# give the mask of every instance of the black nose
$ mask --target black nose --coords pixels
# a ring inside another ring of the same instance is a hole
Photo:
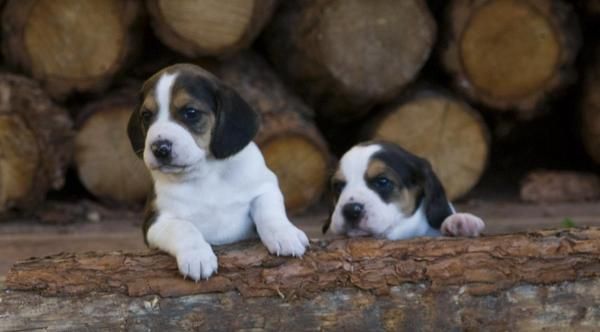
[[[364,213],[364,207],[362,204],[358,203],[349,203],[343,206],[342,213],[347,222],[353,224],[359,221],[361,221],[360,220]]]
[[[166,140],[158,140],[151,144],[151,149],[154,155],[158,160],[162,161],[166,161],[170,159],[171,157],[172,144],[170,141]]]

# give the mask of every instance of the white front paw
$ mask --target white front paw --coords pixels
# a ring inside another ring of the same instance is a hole
[[[305,233],[294,226],[290,224],[289,226],[284,226],[262,232],[259,232],[262,241],[272,255],[273,254],[287,256],[301,256],[305,253],[306,248],[309,244],[309,241]]]
[[[455,236],[461,236],[474,237],[479,236],[484,229],[485,225],[482,219],[472,214],[466,213],[456,213],[447,217],[444,221],[441,226],[441,230],[444,235]]]
[[[217,258],[211,248],[200,248],[194,247],[192,248],[184,249],[177,253],[176,257],[179,271],[184,277],[188,277],[196,281],[203,279],[208,279],[213,273],[217,271],[218,265]]]

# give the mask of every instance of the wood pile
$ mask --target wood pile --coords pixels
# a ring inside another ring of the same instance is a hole
[[[47,191],[58,190],[65,181],[66,167],[72,167],[86,191],[107,204],[139,204],[152,184],[141,162],[130,153],[124,132],[125,120],[136,104],[136,86],[152,72],[177,61],[201,64],[235,88],[263,116],[263,126],[256,139],[269,165],[279,178],[289,212],[303,212],[323,197],[336,156],[360,140],[386,138],[431,161],[452,200],[468,195],[490,164],[503,123],[521,124],[554,112],[558,98],[573,107],[572,117],[580,119],[578,148],[585,149],[592,161],[600,165],[600,62],[597,56],[576,63],[582,49],[587,53],[600,46],[583,32],[596,28],[597,1],[571,3],[563,0],[457,0],[440,2],[421,0],[317,0],[313,1],[239,0],[235,1],[195,0],[170,1],[166,0],[9,0],[2,2],[1,40],[3,73],[0,77],[0,213],[17,209],[31,212],[43,202]]]

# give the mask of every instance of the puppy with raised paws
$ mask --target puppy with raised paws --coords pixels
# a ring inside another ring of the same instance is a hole
[[[479,236],[485,227],[484,223],[479,217],[466,213],[456,213],[446,197],[444,189],[428,161],[414,155],[394,144],[383,142],[367,142],[354,147],[344,154],[332,179],[332,190],[335,196],[335,207],[329,221],[323,228],[324,233],[329,229],[335,234],[344,234],[352,237],[359,236],[371,236],[393,240],[404,239],[423,236]]]
[[[132,113],[128,127],[128,134],[134,151],[144,162],[151,173],[154,183],[154,194],[148,202],[144,225],[145,240],[148,245],[167,252],[176,258],[179,272],[193,280],[206,279],[218,270],[218,260],[210,246],[230,243],[258,236],[271,253],[281,255],[302,256],[309,244],[306,235],[289,221],[285,211],[283,198],[276,176],[267,167],[259,148],[251,141],[259,129],[259,116],[237,93],[200,67],[189,64],[179,64],[162,69],[144,83],[141,93],[140,106]]]

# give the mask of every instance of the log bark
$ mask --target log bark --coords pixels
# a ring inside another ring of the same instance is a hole
[[[137,0],[80,1],[76,0],[18,0],[7,2],[2,14],[2,50],[7,63],[20,68],[42,83],[44,89],[56,98],[61,99],[73,92],[97,92],[107,87],[113,76],[125,66],[134,54],[141,39],[140,33],[141,3]]]
[[[285,1],[264,33],[264,42],[272,63],[289,79],[308,103],[325,117],[343,122],[366,112],[372,105],[394,97],[415,77],[428,58],[435,39],[436,25],[424,1],[418,0],[397,1],[391,0],[362,1],[357,0],[321,0],[317,1]]]
[[[462,91],[473,100],[500,111],[516,109],[519,117],[525,119],[533,117],[539,105],[551,94],[561,87],[573,81],[574,77],[573,64],[579,49],[581,36],[576,18],[571,5],[559,0],[476,0],[461,0],[452,2],[448,10],[445,27],[447,44],[443,53],[443,63],[454,79],[455,86]]]
[[[152,187],[152,180],[143,162],[132,153],[127,135],[127,125],[131,114],[138,103],[138,89],[128,87],[104,97],[85,106],[81,111],[78,119],[74,158],[79,178],[86,189],[94,195],[106,201],[124,204],[133,204],[143,202]]]
[[[197,283],[180,278],[174,258],[158,253],[107,253],[63,254],[20,262],[7,275],[5,292],[0,295],[0,310],[9,314],[0,316],[0,324],[15,330],[25,328],[66,328],[70,330],[108,328],[128,329],[146,327],[187,330],[200,328],[222,330],[249,328],[287,330],[334,330],[462,329],[511,330],[554,327],[575,329],[600,324],[600,314],[593,309],[600,297],[600,228],[545,231],[469,239],[447,238],[388,241],[369,239],[347,239],[328,241],[313,241],[311,249],[303,259],[270,256],[261,244],[249,242],[216,249],[220,264],[219,275]]]
[[[486,168],[489,152],[489,135],[487,127],[477,112],[466,103],[457,98],[436,89],[426,88],[415,88],[398,101],[387,106],[383,109],[381,114],[365,127],[365,136],[369,139],[381,139],[395,143],[405,148],[413,153],[429,160],[443,185],[449,198],[453,200],[462,196],[470,191],[477,183]]]
[[[66,169],[71,157],[72,149],[72,123],[66,110],[53,103],[36,82],[24,77],[5,73],[1,73],[0,79],[0,214],[16,209],[29,213],[44,199],[47,192],[52,189],[59,189],[63,186]]]
[[[598,164],[600,164],[600,61],[597,56],[600,56],[600,46],[594,52],[590,52],[596,55],[588,65],[583,77],[581,108],[580,112],[581,134],[582,140],[586,151],[591,158]]]
[[[580,202],[585,201],[596,201],[600,199],[600,177],[595,174],[582,172],[570,171],[552,171],[539,170],[530,172],[521,183],[520,196],[523,201],[538,203]]]
[[[146,4],[151,17],[151,22],[157,36],[167,45],[177,51],[189,57],[195,57],[203,55],[230,55],[249,46],[270,19],[276,4],[277,0],[239,0],[235,1],[197,0],[176,1],[162,0],[148,0]]]
[[[222,80],[231,86],[256,110],[262,114],[262,126],[255,140],[261,149],[268,166],[277,176],[285,198],[286,208],[293,213],[303,211],[317,201],[324,192],[330,170],[332,158],[329,152],[327,144],[313,122],[313,111],[287,89],[262,58],[252,52],[243,52],[218,66],[215,72]]]

